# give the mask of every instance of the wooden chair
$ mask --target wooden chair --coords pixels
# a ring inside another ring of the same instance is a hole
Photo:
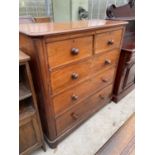
[[[34,19],[36,24],[37,23],[47,23],[52,21],[51,18],[52,17],[36,17]]]
[[[19,19],[19,24],[26,23],[35,23],[35,21],[33,17],[31,16],[20,16]]]

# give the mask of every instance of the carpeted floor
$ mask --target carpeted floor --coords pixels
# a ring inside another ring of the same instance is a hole
[[[73,133],[60,143],[56,149],[50,149],[47,145],[47,151],[45,152],[44,153],[42,149],[40,149],[36,151],[31,155],[94,155],[97,151],[112,135],[131,115],[134,111],[134,105],[135,93],[133,90],[130,94],[123,99],[117,104],[116,104],[112,102],[102,109],[76,130]]]

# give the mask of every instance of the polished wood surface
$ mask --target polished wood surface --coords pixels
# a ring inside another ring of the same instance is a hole
[[[60,94],[53,97],[53,102],[55,110],[56,117],[58,113],[60,113],[67,110],[72,107],[76,104],[81,101],[87,97],[92,93],[91,84],[91,80],[88,80],[84,82],[80,84],[79,84],[68,90],[66,90]]]
[[[120,30],[109,31],[104,33],[99,33],[101,34],[96,35],[95,42],[95,52],[97,53],[104,52],[108,50],[110,50],[114,48],[118,48],[120,46],[122,33],[123,33],[122,29],[118,29]]]
[[[48,56],[49,64],[51,68],[54,67],[68,63],[72,62],[76,60],[79,60],[83,58],[87,58],[87,57],[91,56],[93,46],[92,48],[92,44],[93,40],[92,36],[89,36],[85,37],[77,38],[66,40],[49,43],[47,45]],[[88,46],[85,46],[86,45]]]
[[[19,53],[19,66],[20,64],[19,73],[19,119],[19,149],[20,155],[25,155],[29,154],[33,151],[40,147],[43,147],[44,150],[46,150],[44,142],[42,130],[39,116],[36,98],[33,85],[32,80],[31,74],[28,61],[30,61],[30,56],[27,55],[21,51]]]
[[[91,95],[94,94],[95,91],[105,87],[112,83],[113,82],[116,69],[115,67],[112,68],[106,71],[103,71],[89,79],[82,82],[77,85],[76,85],[69,89],[64,91],[58,95],[57,95],[53,97],[53,101],[56,117],[70,108],[71,108],[77,104]]]
[[[109,140],[106,143],[95,155],[135,155],[135,115],[133,114],[125,123]]]
[[[127,22],[115,21],[114,22],[102,20],[95,21],[83,21],[59,24],[61,23],[41,23],[35,24],[36,26],[30,24],[30,26],[38,28],[40,26],[46,30],[46,25],[50,26],[48,32],[40,30],[40,34],[36,30],[30,29],[32,31],[20,31],[20,48],[31,56],[32,60],[30,63],[33,71],[34,82],[36,89],[41,119],[46,141],[52,147],[56,147],[56,145],[85,121],[91,117],[96,112],[111,101],[113,86],[120,53],[120,48],[125,28]],[[104,47],[99,44],[105,45],[110,39],[115,39],[117,45],[110,48],[104,50]],[[102,34],[102,42],[97,43],[96,38]],[[96,43],[100,48],[100,52],[96,52]],[[103,33],[108,34],[108,37],[104,38]],[[112,34],[117,34],[114,38]],[[54,29],[50,27],[54,25]],[[80,116],[79,119],[76,117]],[[88,23],[93,25],[88,25]]]
[[[127,24],[127,22],[121,21],[116,22],[109,20],[87,20],[85,21],[77,21],[73,22],[59,23],[55,23],[53,22],[49,23],[31,24],[20,24],[19,29],[20,33],[27,34],[25,35],[32,36],[44,36],[48,35],[59,34],[73,32],[84,31],[89,30],[102,29],[103,27],[106,28],[112,27],[119,26],[126,24]]]
[[[92,113],[90,112],[95,108],[99,106],[97,105],[104,104],[102,105],[106,104],[107,99],[108,99],[112,92],[112,84],[104,89],[98,92],[94,95],[90,97],[86,100],[85,100],[79,104],[78,104],[72,108],[72,109],[68,111],[63,115],[56,120],[57,126],[58,135],[60,134],[69,128],[70,128],[75,125],[78,121],[82,120],[88,113]]]
[[[90,73],[92,63],[91,59],[87,59],[89,60],[82,61],[75,63],[74,64],[59,68],[53,71],[53,73],[51,70],[51,86],[55,94],[56,93],[59,91],[63,90],[65,88],[82,81],[89,76],[89,71]]]
[[[94,72],[102,70],[105,70],[112,67],[113,66],[115,66],[118,62],[120,53],[119,49],[115,49],[113,50],[112,50],[104,54],[95,55],[94,58],[94,62],[93,67],[92,67]]]
[[[135,85],[135,55],[134,53],[135,49],[130,49],[126,48],[128,49],[122,49],[118,66],[118,68],[116,76],[114,89],[113,94],[113,100],[114,102],[118,102],[119,101],[134,89]]]

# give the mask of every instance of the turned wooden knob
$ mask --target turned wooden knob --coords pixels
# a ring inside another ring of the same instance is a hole
[[[108,40],[107,44],[109,45],[113,45],[114,44],[114,40]]]
[[[75,73],[72,73],[71,77],[73,80],[78,79],[79,75],[78,74],[74,72]]]
[[[103,101],[105,99],[105,95],[104,97],[101,93],[99,96]]]
[[[72,48],[71,51],[72,56],[73,55],[77,55],[79,53],[79,49],[77,48]]]
[[[71,98],[73,99],[71,100],[75,100],[74,101],[78,99],[78,96],[74,94],[73,94]]]
[[[73,112],[72,114],[71,112],[71,117],[75,120],[77,120],[79,118],[78,114],[77,114]]]
[[[111,60],[110,59],[106,59],[105,62],[105,64],[111,64]]]
[[[109,80],[104,78],[101,78],[102,82],[107,83],[109,82]]]

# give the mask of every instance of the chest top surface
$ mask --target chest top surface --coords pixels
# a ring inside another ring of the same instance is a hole
[[[34,37],[38,36],[42,36],[58,34],[65,34],[65,33],[81,31],[92,30],[103,28],[105,28],[117,26],[125,25],[129,22],[124,21],[120,21],[104,20],[87,20],[83,21],[68,22],[62,23],[52,23],[54,22],[46,23],[34,23],[20,24],[19,27],[19,32],[29,36],[34,36]]]

